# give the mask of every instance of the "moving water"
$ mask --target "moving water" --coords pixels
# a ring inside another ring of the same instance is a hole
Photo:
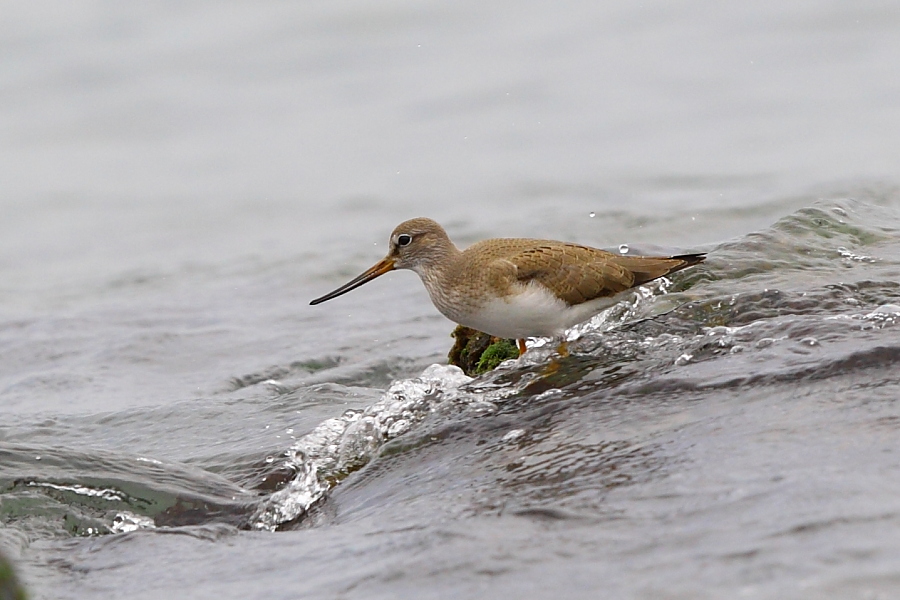
[[[425,598],[891,598],[900,594],[900,370],[900,175],[893,150],[900,137],[895,70],[900,18],[884,4],[726,7],[613,4],[598,6],[384,4],[127,6],[47,4],[8,4],[0,30],[4,183],[0,198],[0,545],[34,598],[206,597]],[[547,237],[637,253],[708,252],[707,262],[636,290],[569,334],[571,355],[549,369],[553,346],[534,339],[528,354],[475,379],[446,364],[453,325],[435,311],[415,275],[395,272],[320,307],[307,304],[381,258],[392,226],[413,215],[436,218],[462,247],[487,236]]]

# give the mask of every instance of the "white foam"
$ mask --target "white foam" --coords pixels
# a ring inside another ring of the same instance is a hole
[[[302,517],[336,482],[368,462],[385,442],[405,433],[427,416],[438,403],[460,399],[464,401],[475,400],[477,396],[457,394],[458,388],[471,381],[457,366],[435,364],[426,368],[419,377],[394,382],[378,402],[362,410],[349,410],[339,417],[326,420],[312,431],[298,440],[286,453],[288,466],[297,472],[293,480],[284,488],[272,494],[251,520],[252,527],[263,530],[275,530],[279,525]]]

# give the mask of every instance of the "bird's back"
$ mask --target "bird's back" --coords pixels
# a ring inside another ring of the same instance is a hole
[[[699,254],[663,257],[626,256],[586,246],[558,241],[521,238],[499,238],[479,242],[464,250],[447,277],[463,286],[489,286],[499,291],[506,290],[514,281],[523,284],[535,282],[547,287],[559,298],[571,306],[602,297],[608,297],[703,261],[706,256]]]

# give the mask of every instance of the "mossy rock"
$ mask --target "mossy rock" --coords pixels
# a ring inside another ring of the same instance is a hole
[[[0,600],[27,600],[27,595],[24,589],[20,584],[16,576],[11,563],[0,553]]]
[[[456,341],[448,356],[449,363],[461,368],[466,375],[473,376],[481,374],[491,370],[505,360],[517,358],[519,355],[516,340],[497,338],[473,329],[458,325],[451,335]]]

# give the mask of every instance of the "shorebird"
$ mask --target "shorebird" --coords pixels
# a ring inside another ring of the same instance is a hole
[[[705,254],[686,254],[668,257],[628,256],[567,242],[517,238],[502,238],[483,240],[460,252],[437,222],[427,218],[415,218],[401,223],[391,232],[388,255],[360,275],[331,292],[311,301],[310,305],[316,305],[346,293],[392,270],[408,269],[418,273],[435,307],[450,320],[496,337],[517,339],[520,356],[526,351],[525,337],[559,337],[568,329],[616,303],[619,295],[627,290],[704,261]]]

